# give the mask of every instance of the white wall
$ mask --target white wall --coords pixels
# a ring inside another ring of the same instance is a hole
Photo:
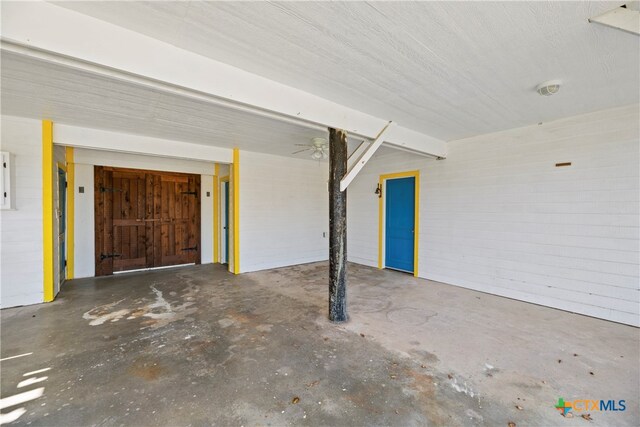
[[[351,261],[377,267],[378,200],[374,192],[380,174],[417,169],[421,171],[419,275],[429,279],[633,325],[639,325],[639,190],[639,107],[635,105],[448,143],[449,153],[446,160],[438,161],[400,152],[372,159],[348,189],[348,253]],[[569,167],[554,167],[558,162],[573,162]]]
[[[10,116],[2,116],[1,131],[1,150],[14,153],[15,187],[15,211],[0,210],[0,308],[38,303],[43,302],[42,198],[42,134],[40,121]]]
[[[327,190],[328,166],[326,162],[319,163],[311,160],[305,160],[241,151],[240,156],[240,271],[245,272],[323,260],[328,259],[328,236],[323,238],[323,232],[328,232],[328,195]]]
[[[74,278],[93,277],[95,274],[95,262],[94,258],[95,250],[95,237],[94,232],[95,228],[94,203],[94,166],[89,164],[80,164],[76,163],[75,166],[74,208],[75,206],[74,225],[75,240],[74,249]],[[79,193],[79,187],[83,187],[84,193]]]
[[[201,264],[214,263],[213,244],[214,246],[213,237],[213,210],[213,171],[208,175],[201,175],[201,260]]]
[[[204,264],[213,262],[213,194],[212,190],[214,169],[214,164],[209,162],[200,162],[189,160],[137,155],[106,151],[83,149],[74,149],[74,160],[76,164],[75,189],[75,278],[90,277],[95,275],[94,195],[94,165],[198,174],[201,174],[201,262]],[[84,194],[79,193],[79,187],[84,187]]]

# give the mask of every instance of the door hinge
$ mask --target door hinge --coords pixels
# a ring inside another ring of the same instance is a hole
[[[198,245],[197,245],[193,247],[183,248],[182,247],[181,251],[197,251],[198,249]]]
[[[68,183],[69,182],[65,181],[65,188],[68,188]]]
[[[122,256],[120,255],[122,254],[114,253],[108,254],[102,253],[100,255],[100,260],[102,261],[108,258],[113,258]]]
[[[64,260],[64,267],[67,267],[67,260]]]
[[[123,191],[122,189],[112,188],[100,187],[100,192],[104,193],[107,192],[119,192]]]

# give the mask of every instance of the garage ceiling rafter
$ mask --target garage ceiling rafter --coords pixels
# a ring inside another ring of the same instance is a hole
[[[12,18],[3,20],[2,39],[3,49],[29,56],[44,58],[88,71],[135,83],[154,86],[161,90],[175,92],[213,102],[223,102],[232,108],[247,109],[256,114],[268,115],[276,119],[290,120],[308,126],[341,128],[351,134],[373,140],[377,133],[388,121],[330,101],[320,97],[179,48],[158,40],[98,19],[45,2],[3,4],[3,15]],[[422,154],[439,157],[446,157],[446,142],[401,126],[396,126],[386,135],[385,144]]]

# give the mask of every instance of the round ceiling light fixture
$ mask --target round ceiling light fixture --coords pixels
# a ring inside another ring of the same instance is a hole
[[[536,87],[536,91],[542,96],[550,96],[555,94],[559,91],[561,84],[561,80],[550,80],[540,84]]]
[[[319,137],[311,138],[311,143],[313,151],[311,157],[316,160],[326,159],[328,157],[327,152],[328,151],[327,140],[324,138]]]
[[[311,139],[311,142],[314,147],[316,147],[320,148],[327,145],[327,141],[325,138],[319,137],[315,137]]]

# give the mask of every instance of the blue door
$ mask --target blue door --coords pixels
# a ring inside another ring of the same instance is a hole
[[[415,177],[406,177],[408,178],[390,179],[386,181],[386,206],[385,215],[386,221],[385,236],[385,267],[408,272],[414,272],[414,241],[415,209]]]

